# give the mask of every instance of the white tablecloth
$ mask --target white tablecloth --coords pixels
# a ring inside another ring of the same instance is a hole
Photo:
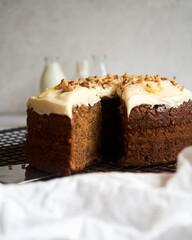
[[[180,154],[178,170],[175,174],[102,173],[89,174],[66,177],[49,181],[18,185],[0,185],[0,240],[10,240],[14,239],[22,240],[35,239],[39,240],[50,239],[58,240],[62,239],[105,240],[122,239],[153,240],[175,240],[182,239],[187,240],[192,239],[192,146]]]

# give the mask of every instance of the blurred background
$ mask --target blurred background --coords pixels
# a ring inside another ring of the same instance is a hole
[[[39,83],[44,66],[44,56],[59,56],[60,60],[60,65],[65,75],[69,80],[75,73],[75,62],[86,59],[90,61],[93,54],[107,54],[106,68],[108,73],[115,74],[122,74],[128,71],[131,74],[161,74],[170,77],[176,76],[180,84],[192,90],[191,80],[192,74],[192,0],[187,0],[86,0],[0,0],[0,115],[11,114],[21,114],[26,112],[26,102],[29,96],[39,94]],[[11,118],[3,118],[7,122]]]

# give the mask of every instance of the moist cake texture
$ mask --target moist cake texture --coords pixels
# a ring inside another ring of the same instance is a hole
[[[85,80],[73,81],[67,81],[63,79],[59,85],[52,89],[48,90],[37,96],[29,98],[27,105],[27,120],[28,132],[26,136],[25,152],[27,161],[33,166],[43,170],[61,175],[71,174],[82,169],[94,161],[99,161],[103,159],[113,160],[118,164],[122,166],[138,166],[151,165],[171,162],[176,160],[178,153],[185,147],[192,144],[192,93],[183,87],[180,87],[174,78],[170,79],[158,75],[154,76],[132,75],[125,73],[122,77],[109,75],[101,77],[90,77]]]

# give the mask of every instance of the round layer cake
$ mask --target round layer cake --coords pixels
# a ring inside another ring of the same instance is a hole
[[[109,75],[101,77],[90,77],[84,80],[74,81],[70,81],[62,80],[60,84],[53,88],[37,96],[29,98],[27,105],[27,111],[28,115],[27,120],[28,132],[26,138],[25,152],[27,161],[33,166],[43,170],[61,175],[69,174],[81,170],[94,161],[100,161],[104,159],[107,161],[113,161],[122,166],[141,166],[158,164],[171,162],[176,160],[178,153],[185,147],[192,144],[192,132],[190,131],[192,126],[192,93],[188,90],[178,85],[175,78],[171,80],[165,77],[155,76],[147,76],[130,75],[126,73],[122,77]]]

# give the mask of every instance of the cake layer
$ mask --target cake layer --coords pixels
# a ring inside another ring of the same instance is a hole
[[[123,157],[119,160],[119,164],[123,166],[140,166],[161,164],[170,162],[175,161],[179,152],[185,147],[192,145],[192,113],[192,102],[190,101],[181,105],[177,108],[166,108],[166,106],[159,106],[160,109],[163,108],[163,116],[159,116],[158,109],[158,105],[152,108],[147,105],[142,105],[134,108],[131,113],[129,120],[127,117],[125,103],[121,102],[121,120],[123,135],[122,134],[123,148]]]
[[[126,118],[128,123],[128,128],[131,129],[135,129],[142,128],[142,129],[165,127],[172,125],[179,125],[185,122],[189,122],[192,121],[192,101],[190,100],[187,102],[185,102],[177,107],[173,107],[171,108],[165,105],[155,105],[153,106],[144,104],[133,108],[129,117],[130,118],[127,118],[126,109],[126,107],[124,101],[121,101],[121,105],[120,110],[124,116],[125,120]]]
[[[169,163],[176,160],[179,153],[183,148],[192,145],[192,136],[191,132],[192,124],[188,123],[180,126],[168,127],[164,128],[139,130],[132,131],[124,135],[124,156],[119,160],[119,164],[126,167],[133,166],[139,166],[163,164]]]

